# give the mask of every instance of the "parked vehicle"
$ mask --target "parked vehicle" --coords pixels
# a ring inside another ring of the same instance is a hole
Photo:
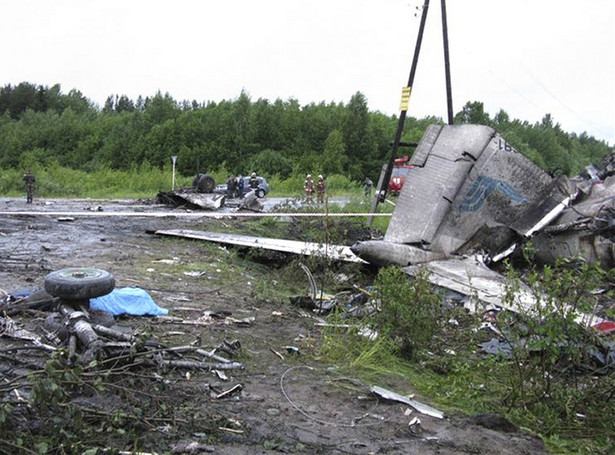
[[[255,191],[257,198],[263,198],[268,194],[270,190],[267,180],[261,176],[257,176],[259,184]],[[241,198],[242,197],[253,189],[250,186],[250,176],[240,177],[243,181],[243,186],[239,185],[242,190]],[[227,194],[227,185],[225,182],[224,184],[220,184],[215,187],[214,193],[223,194]]]
[[[415,166],[408,164],[409,158],[406,154],[406,156],[399,158],[395,159],[395,163],[392,170],[391,177],[388,184],[388,193],[392,195],[399,195],[402,189],[405,182],[406,177],[410,171]]]

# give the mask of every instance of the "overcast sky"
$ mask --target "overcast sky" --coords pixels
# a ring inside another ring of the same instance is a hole
[[[24,82],[45,85],[61,84],[63,94],[74,88],[101,106],[110,94],[126,95],[132,99],[168,92],[175,100],[215,101],[237,98],[243,89],[255,100],[296,99],[303,105],[312,102],[347,102],[358,90],[366,96],[369,109],[391,114],[399,112],[401,89],[407,82],[420,20],[422,1],[416,0],[0,0],[2,56],[0,64],[0,86]],[[491,117],[502,108],[512,117],[537,123],[548,112],[566,132],[587,133],[615,145],[615,0],[451,0],[447,1],[454,113],[458,112],[467,101],[482,101]],[[447,119],[440,8],[440,1],[432,0],[408,114],[415,117],[434,115]]]

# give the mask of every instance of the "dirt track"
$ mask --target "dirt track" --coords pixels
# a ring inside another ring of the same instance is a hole
[[[150,331],[153,337],[168,345],[183,344],[200,338],[203,346],[209,349],[224,340],[240,340],[245,369],[228,371],[226,381],[207,371],[167,371],[162,387],[152,385],[153,403],[164,403],[172,409],[175,422],[144,430],[138,450],[149,452],[180,451],[189,443],[200,443],[200,453],[211,451],[224,454],[305,453],[476,454],[545,454],[544,446],[538,438],[508,428],[494,419],[480,419],[447,413],[443,420],[416,413],[405,415],[407,406],[377,399],[369,391],[369,386],[354,378],[337,374],[333,366],[321,364],[309,355],[319,338],[319,330],[306,312],[289,305],[282,307],[254,299],[252,291],[253,272],[237,270],[241,286],[226,287],[223,277],[207,275],[196,278],[181,274],[163,261],[167,260],[186,268],[196,261],[207,262],[208,249],[197,242],[153,236],[146,231],[170,228],[207,229],[207,224],[221,221],[172,217],[152,218],[77,216],[72,220],[60,220],[43,212],[68,210],[84,213],[123,211],[167,211],[164,207],[145,205],[132,201],[97,201],[81,200],[36,202],[31,207],[22,199],[0,199],[0,211],[36,210],[40,215],[3,216],[0,220],[0,288],[7,291],[40,286],[46,274],[54,270],[74,266],[106,269],[115,275],[118,287],[137,285],[149,291],[157,304],[169,310],[169,316],[195,321],[206,311],[227,311],[236,319],[254,317],[253,325],[245,326],[221,320],[205,325],[186,325],[164,322],[148,317],[120,318],[118,324],[135,329]],[[121,398],[109,394],[97,403],[89,402],[88,406],[107,408],[119,405]],[[402,393],[412,393],[411,384],[396,381],[390,384],[377,384]],[[238,384],[242,391],[226,398],[216,399],[214,391],[228,390]],[[36,326],[28,316],[18,315],[13,320],[32,329]],[[415,416],[422,421],[419,430],[409,428],[408,423]],[[284,348],[289,345],[299,347],[302,354],[294,355]],[[6,346],[7,340],[2,336],[0,346]],[[129,447],[114,447],[125,451]]]

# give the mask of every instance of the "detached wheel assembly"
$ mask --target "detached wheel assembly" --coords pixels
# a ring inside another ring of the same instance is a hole
[[[112,274],[103,270],[92,268],[68,268],[52,272],[45,277],[44,285],[45,289],[50,295],[66,300],[86,300],[108,294],[115,288],[115,280]]]
[[[207,174],[199,176],[197,183],[197,188],[198,192],[205,193],[213,193],[215,186],[215,181],[212,176]]]

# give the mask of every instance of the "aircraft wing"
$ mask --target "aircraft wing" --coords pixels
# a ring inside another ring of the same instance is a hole
[[[172,236],[202,240],[225,244],[267,249],[282,252],[306,255],[322,255],[334,260],[349,262],[367,263],[358,257],[346,246],[336,245],[280,239],[258,237],[236,234],[179,229],[172,230],[159,230],[154,233],[157,235]]]

